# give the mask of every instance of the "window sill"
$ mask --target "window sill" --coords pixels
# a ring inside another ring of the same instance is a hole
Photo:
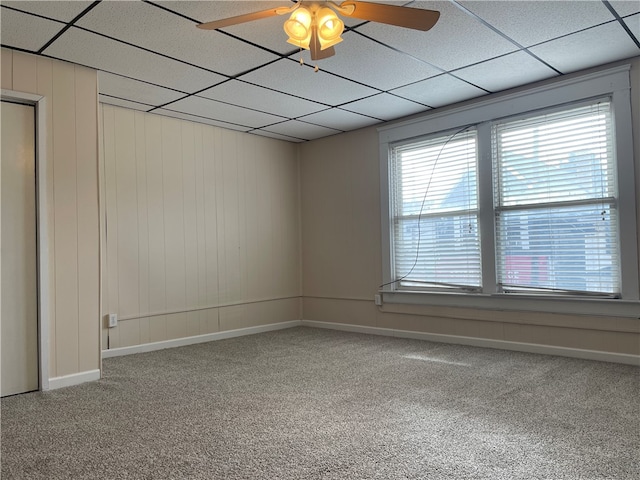
[[[473,294],[454,292],[397,291],[393,292],[382,292],[384,304],[416,305],[446,307],[471,308],[486,310],[524,311],[546,313],[614,317],[640,319],[640,301],[636,300],[566,297],[557,297],[536,295],[514,294]]]

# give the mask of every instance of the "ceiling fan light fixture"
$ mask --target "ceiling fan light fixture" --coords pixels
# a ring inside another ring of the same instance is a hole
[[[323,7],[316,12],[315,17],[318,28],[318,36],[322,50],[323,50],[343,41],[341,37],[344,29],[344,22],[338,17],[334,11],[327,7]]]
[[[284,31],[289,36],[287,42],[302,48],[308,49],[311,36],[312,15],[305,7],[299,7],[293,12],[291,16],[284,24]]]
[[[293,4],[287,7],[278,7],[198,24],[197,27],[206,30],[215,30],[255,20],[281,15],[292,15],[284,23],[283,28],[288,37],[287,42],[300,48],[310,50],[312,60],[328,58],[336,54],[333,46],[343,41],[341,36],[345,28],[344,23],[338,15],[423,31],[431,29],[439,19],[440,12],[432,10],[360,0],[343,0],[338,5],[334,0],[290,0]]]

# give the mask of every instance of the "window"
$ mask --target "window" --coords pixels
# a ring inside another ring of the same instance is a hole
[[[498,286],[504,292],[526,291],[533,292],[619,294],[619,274],[617,194],[609,101],[598,101],[588,105],[522,119],[501,121],[493,123],[492,146],[495,169],[494,178]]]
[[[481,273],[477,210],[477,175],[476,130],[469,130],[462,134],[436,137],[394,146],[391,153],[392,168],[394,172],[393,194],[394,198],[394,254],[395,275],[401,287],[429,288],[434,286],[442,288],[458,288],[476,290],[481,286]]]
[[[639,296],[635,182],[631,124],[629,66],[625,66],[525,91],[380,128],[382,186],[383,218],[383,290],[386,302],[448,304],[499,307],[501,302],[545,300],[544,310],[557,311],[559,298],[615,299],[626,312],[637,308]],[[583,313],[597,313],[598,306],[582,306]],[[441,300],[449,293],[464,294]],[[599,310],[605,314],[612,313],[604,306]]]

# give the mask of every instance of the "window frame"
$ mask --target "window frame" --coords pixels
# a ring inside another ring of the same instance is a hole
[[[631,104],[630,64],[591,73],[570,76],[512,93],[499,94],[458,107],[447,108],[409,120],[390,124],[379,128],[382,240],[382,286],[380,290],[386,303],[414,304],[541,311],[561,313],[598,314],[613,316],[637,316],[640,297],[636,204]],[[494,122],[503,119],[556,108],[607,96],[611,100],[614,129],[614,145],[617,161],[620,254],[621,258],[621,298],[614,299],[511,293],[500,293],[497,288],[496,267],[491,129]],[[435,292],[397,290],[392,282],[393,254],[392,206],[390,196],[390,149],[392,145],[426,136],[457,129],[470,124],[475,125],[478,137],[478,204],[480,228],[482,232],[481,250],[483,285],[483,293]]]
[[[466,138],[473,137],[475,153],[475,162],[476,192],[475,207],[468,211],[476,218],[476,234],[478,236],[479,223],[478,219],[479,211],[477,201],[477,133],[475,128],[471,127],[466,127],[455,132],[439,132],[434,135],[430,135],[408,141],[394,143],[390,150],[390,155],[389,162],[391,164],[398,161],[397,154],[395,156],[391,151],[397,148],[401,150],[408,144],[422,143],[437,140],[443,140],[439,146],[443,148],[452,141],[458,139],[458,134],[466,136]],[[437,287],[438,282],[434,280],[434,283],[427,282],[421,287],[416,286],[415,289],[421,291],[438,290],[455,291],[481,291],[482,286],[468,285],[441,284],[443,287]],[[466,212],[460,209],[433,212],[423,208],[418,215],[412,215],[420,222],[425,219],[432,218],[455,218]],[[390,198],[394,197],[397,203],[399,199],[398,197],[400,185],[390,185]],[[401,221],[408,218],[408,215],[400,215],[392,214],[392,218]],[[396,259],[392,257],[392,267],[393,271],[397,271]],[[395,238],[395,225],[392,224],[392,237]],[[405,280],[406,276],[398,278],[398,284]],[[480,265],[480,281],[482,276],[482,265]],[[393,208],[394,203],[390,201],[390,208]],[[479,245],[481,244],[479,235],[477,239]],[[478,260],[482,260],[480,254]],[[428,184],[432,184],[430,179]],[[399,168],[396,166],[391,168]],[[411,282],[410,278],[407,282]]]
[[[601,197],[597,198],[581,198],[576,200],[566,199],[557,200],[552,202],[543,201],[541,205],[548,205],[540,207],[540,203],[533,201],[529,202],[527,206],[513,205],[500,205],[499,194],[499,178],[498,170],[500,166],[500,159],[493,157],[494,205],[493,209],[495,217],[494,231],[499,230],[498,216],[507,212],[527,211],[534,211],[538,208],[545,209],[551,203],[557,208],[567,208],[590,205],[601,205],[603,200],[607,203],[612,203],[616,218],[619,206],[617,186],[618,168],[615,156],[614,139],[615,137],[613,107],[610,96],[596,98],[591,98],[584,101],[574,102],[556,107],[543,109],[498,119],[492,122],[492,137],[493,155],[497,155],[496,148],[496,130],[500,125],[509,124],[530,118],[558,114],[565,114],[569,111],[586,107],[592,108],[597,104],[607,102],[611,126],[611,152],[614,162],[614,172],[612,178],[615,184],[615,196],[608,198]],[[556,293],[548,295],[552,297],[563,295],[576,296],[580,297],[591,296],[597,298],[620,298],[619,293],[593,292],[585,291],[581,293],[560,290]],[[518,287],[501,285],[498,283],[498,289],[502,292],[506,290],[518,290]],[[501,259],[499,253],[496,259],[496,265],[499,269]],[[496,243],[495,250],[498,254],[501,249]],[[619,219],[614,224],[618,227]],[[533,292],[536,287],[530,287]],[[616,240],[619,233],[616,231]],[[520,287],[521,290],[528,287]]]

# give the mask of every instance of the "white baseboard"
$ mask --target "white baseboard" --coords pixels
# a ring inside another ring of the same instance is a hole
[[[77,385],[87,382],[95,381],[101,378],[100,370],[97,369],[58,377],[50,378],[48,382],[48,390],[50,390]]]
[[[640,356],[627,354],[553,346],[472,337],[436,334],[375,327],[308,320],[303,320],[299,323],[304,326],[337,330],[387,336],[425,340],[442,343],[447,343],[525,352],[601,361],[640,366]]]
[[[271,324],[244,328],[194,336],[132,346],[115,348],[102,351],[102,359],[113,357],[147,352],[213,341],[265,332],[290,328],[302,325],[300,320],[293,320]]]
[[[633,365],[640,366],[640,356],[627,354],[563,347],[470,337],[419,332],[385,328],[309,320],[296,320],[238,329],[164,341],[126,347],[120,347],[102,351],[102,359],[107,358],[146,352],[219,340],[300,326],[304,326],[395,337],[417,339],[438,342],[507,350],[560,356]],[[54,386],[54,382],[68,378],[64,377],[50,379],[50,389],[100,379],[97,369],[97,377],[68,384],[64,383]]]

